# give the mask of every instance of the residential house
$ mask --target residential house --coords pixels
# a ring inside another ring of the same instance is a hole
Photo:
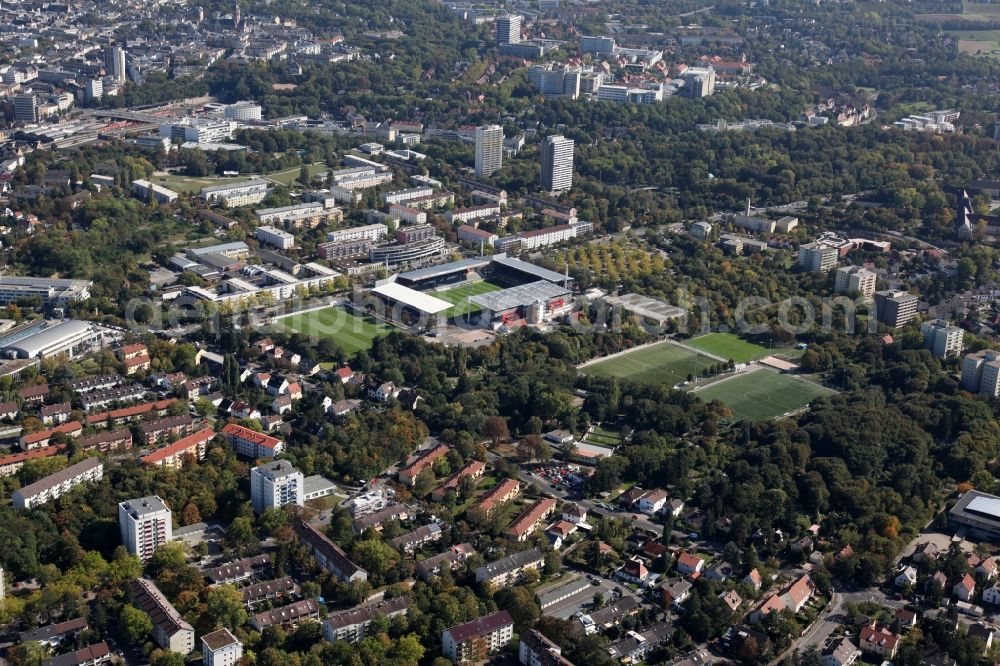
[[[451,569],[455,564],[463,562],[468,558],[468,556],[475,552],[471,544],[466,543],[453,546],[446,551],[439,554],[417,562],[414,568],[416,574],[424,581],[429,581],[435,576],[439,575],[442,570],[447,569]]]
[[[349,583],[359,580],[367,580],[368,575],[366,571],[349,559],[345,552],[324,534],[305,522],[301,522],[298,528],[298,533],[301,540],[312,552],[319,566],[325,569],[343,582]]]
[[[620,568],[616,570],[614,576],[615,578],[641,585],[645,585],[650,575],[649,571],[641,560],[634,558],[626,561]]]
[[[244,605],[251,609],[259,604],[267,602],[269,604],[274,601],[296,596],[300,593],[300,588],[290,576],[263,581],[240,588]]]
[[[67,641],[75,640],[83,630],[87,629],[89,625],[84,618],[77,618],[41,627],[23,632],[18,635],[18,643],[39,642],[43,647],[54,648]]]
[[[586,521],[588,513],[586,508],[578,504],[574,504],[562,512],[562,520],[576,525],[587,522]]]
[[[918,571],[912,566],[905,566],[897,575],[893,583],[898,587],[911,587],[916,584]]]
[[[844,637],[834,641],[824,650],[821,656],[820,661],[821,666],[852,666],[860,657],[862,653],[855,643],[849,638]]]
[[[690,596],[694,584],[683,578],[670,578],[658,587],[662,595],[662,599],[664,607],[678,606],[682,605]]]
[[[60,424],[65,423],[69,418],[71,411],[70,403],[60,403],[52,405],[44,405],[39,408],[39,417],[43,424],[47,425]]]
[[[704,567],[705,561],[699,557],[686,553],[682,553],[677,559],[677,569],[679,573],[686,575],[700,573]]]
[[[988,557],[980,562],[978,566],[974,568],[974,573],[977,579],[984,582],[992,580],[996,575],[998,567],[998,562],[996,557]]]
[[[866,653],[877,655],[882,658],[890,660],[894,658],[899,646],[900,637],[873,623],[862,628],[859,637],[859,646],[862,651]]]
[[[573,666],[571,662],[564,658],[559,647],[537,630],[529,629],[520,636],[519,647],[519,662],[524,666]]]
[[[663,509],[665,514],[674,519],[678,518],[681,514],[685,506],[685,504],[683,500],[676,498],[671,498],[666,504]]]
[[[241,660],[243,653],[243,644],[227,629],[223,628],[201,636],[202,648],[203,666],[235,666]]]
[[[450,477],[442,484],[432,491],[431,495],[431,499],[436,502],[442,502],[445,498],[448,492],[457,492],[462,479],[467,477],[473,480],[473,482],[477,481],[485,474],[486,464],[475,460],[468,463],[461,469]]]
[[[959,582],[954,585],[952,589],[953,595],[963,602],[971,602],[975,595],[975,579],[967,573]]]
[[[760,591],[763,581],[762,577],[757,568],[754,568],[743,578],[741,582],[750,586],[756,591]]]
[[[723,591],[718,595],[729,608],[732,612],[736,612],[743,603],[742,597],[735,590]]]
[[[810,577],[805,573],[778,594],[769,597],[749,616],[752,622],[758,621],[773,611],[788,610],[794,613],[799,613],[809,601],[815,593],[815,586]]]
[[[646,492],[638,499],[637,506],[640,511],[650,515],[654,515],[660,512],[666,504],[668,497],[666,491],[658,489]]]

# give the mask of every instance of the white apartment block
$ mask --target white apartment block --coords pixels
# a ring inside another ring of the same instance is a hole
[[[104,470],[102,462],[97,458],[86,458],[86,459],[26,486],[14,492],[12,496],[13,505],[18,508],[29,509],[42,505],[49,501],[57,498],[79,485],[88,481],[98,481],[102,479]]]
[[[376,243],[386,238],[388,234],[388,228],[385,224],[378,223],[333,231],[327,233],[327,241],[336,243],[361,240],[369,240]]]
[[[322,203],[302,203],[296,205],[274,208],[258,209],[254,211],[258,223],[264,225],[271,225],[277,223],[295,223],[305,220],[321,218],[328,214]]]
[[[1000,396],[1000,352],[993,350],[982,350],[977,352],[966,355],[963,362],[961,378],[961,385],[963,389],[986,396],[993,397]]]
[[[201,637],[203,662],[203,666],[235,666],[243,656],[243,644],[228,630],[224,628],[205,635]]]
[[[369,189],[393,181],[393,174],[390,172],[378,172],[378,173],[358,175],[340,180],[335,183],[336,187],[345,190]]]
[[[119,519],[122,543],[130,553],[136,555],[145,563],[159,547],[172,539],[172,512],[159,496],[149,496],[119,503]]]
[[[201,198],[208,203],[219,203],[226,207],[238,207],[260,203],[267,196],[267,182],[262,180],[251,180],[205,187],[201,191]]]
[[[409,224],[425,224],[427,221],[427,212],[401,204],[394,203],[389,205],[388,213],[389,215]]]
[[[542,162],[540,182],[542,188],[551,192],[560,192],[569,190],[572,186],[573,176],[574,144],[573,140],[560,135],[548,136],[542,146]]]
[[[575,223],[554,226],[532,231],[521,232],[516,235],[520,240],[521,250],[531,250],[573,239],[593,231],[593,223],[580,221]]]
[[[132,186],[133,194],[146,202],[154,200],[158,203],[165,204],[176,202],[180,195],[176,192],[143,179],[132,180]]]
[[[961,355],[964,347],[964,330],[943,320],[937,319],[932,321],[922,322],[921,331],[924,335],[925,345],[931,350],[933,355],[938,358],[944,358]]]
[[[489,176],[501,168],[502,164],[504,141],[503,127],[497,125],[484,125],[476,128],[475,139],[475,175],[480,178]]]
[[[270,508],[278,508],[288,505],[302,506],[304,502],[304,475],[287,460],[278,460],[253,468],[250,473],[251,489],[251,500],[254,511],[259,514]]]
[[[258,240],[262,243],[280,249],[285,250],[294,248],[295,244],[295,238],[293,234],[268,225],[257,227],[256,233]]]
[[[452,223],[458,222],[467,223],[479,219],[483,219],[495,216],[500,215],[501,209],[499,205],[488,204],[486,205],[476,206],[465,208],[457,208],[445,213],[445,218]]]
[[[426,186],[422,186],[389,192],[383,193],[380,197],[383,204],[404,203],[410,200],[422,197],[433,195],[433,188]]]
[[[820,242],[805,243],[799,247],[798,264],[809,272],[825,272],[835,267],[839,256],[839,252],[837,248]]]
[[[835,275],[835,292],[840,293],[852,293],[857,292],[866,298],[872,298],[876,289],[877,274],[858,265],[838,268]]]

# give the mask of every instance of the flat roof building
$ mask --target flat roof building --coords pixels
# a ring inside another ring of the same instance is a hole
[[[203,666],[236,666],[243,654],[243,644],[227,629],[223,628],[205,635],[201,638],[203,662]]]
[[[128,500],[119,504],[119,519],[122,542],[127,550],[144,562],[148,560],[158,548],[172,539],[172,512],[159,496],[148,496],[143,498]]]
[[[938,319],[921,323],[921,331],[924,336],[925,345],[931,350],[933,355],[938,358],[946,358],[960,355],[963,350],[964,330],[946,321]]]
[[[504,610],[445,630],[442,634],[442,654],[456,664],[484,662],[489,656],[498,652],[512,640],[514,623],[510,614]]]
[[[101,330],[89,322],[72,319],[51,324],[37,332],[3,346],[3,354],[10,358],[47,358],[63,356],[71,359],[99,348],[103,346],[104,339]]]
[[[835,293],[859,293],[866,298],[872,298],[876,289],[877,274],[861,266],[845,266],[837,269],[835,276]]]
[[[990,397],[1000,396],[1000,352],[993,350],[982,350],[977,352],[966,355],[963,360],[960,384],[963,389]]]
[[[964,527],[970,531],[972,536],[994,540],[1000,539],[1000,497],[974,490],[970,490],[963,495],[949,512],[949,522],[953,527],[960,528]]]
[[[43,305],[49,306],[56,305],[64,305],[70,302],[85,300],[90,297],[90,291],[94,282],[85,280],[42,278],[15,276],[0,276],[0,305],[6,305],[22,299],[40,298]]]
[[[915,317],[919,301],[917,297],[904,291],[883,290],[874,293],[878,321],[891,328],[902,328]]]
[[[250,473],[251,489],[251,501],[254,510],[258,515],[271,508],[279,508],[287,505],[304,506],[304,478],[302,472],[297,469],[287,460],[278,460],[253,468]]]

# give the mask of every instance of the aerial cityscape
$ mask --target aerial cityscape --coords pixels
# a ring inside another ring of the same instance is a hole
[[[316,666],[577,665],[987,666],[1000,661],[1000,3],[953,0],[159,0],[1,0],[0,34],[0,666]]]

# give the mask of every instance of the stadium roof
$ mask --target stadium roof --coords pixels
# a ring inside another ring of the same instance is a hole
[[[401,273],[397,276],[401,279],[409,281],[417,281],[436,278],[454,273],[481,268],[489,265],[491,259],[487,258],[471,258],[439,265],[426,267]]]
[[[437,314],[451,308],[452,304],[448,302],[409,288],[394,282],[390,282],[376,287],[371,291],[388,299],[428,314]]]
[[[629,293],[618,297],[609,296],[604,297],[605,302],[612,306],[621,306],[626,310],[647,319],[663,323],[675,318],[682,317],[686,314],[686,310],[661,300],[633,293]]]
[[[556,272],[518,259],[506,256],[502,254],[498,254],[492,256],[492,262],[497,265],[531,275],[539,279],[557,283],[564,283],[568,278],[564,275]]]
[[[568,295],[570,291],[563,287],[544,280],[519,286],[472,296],[471,301],[483,308],[495,312],[500,312],[530,305],[540,301],[544,301]]]

